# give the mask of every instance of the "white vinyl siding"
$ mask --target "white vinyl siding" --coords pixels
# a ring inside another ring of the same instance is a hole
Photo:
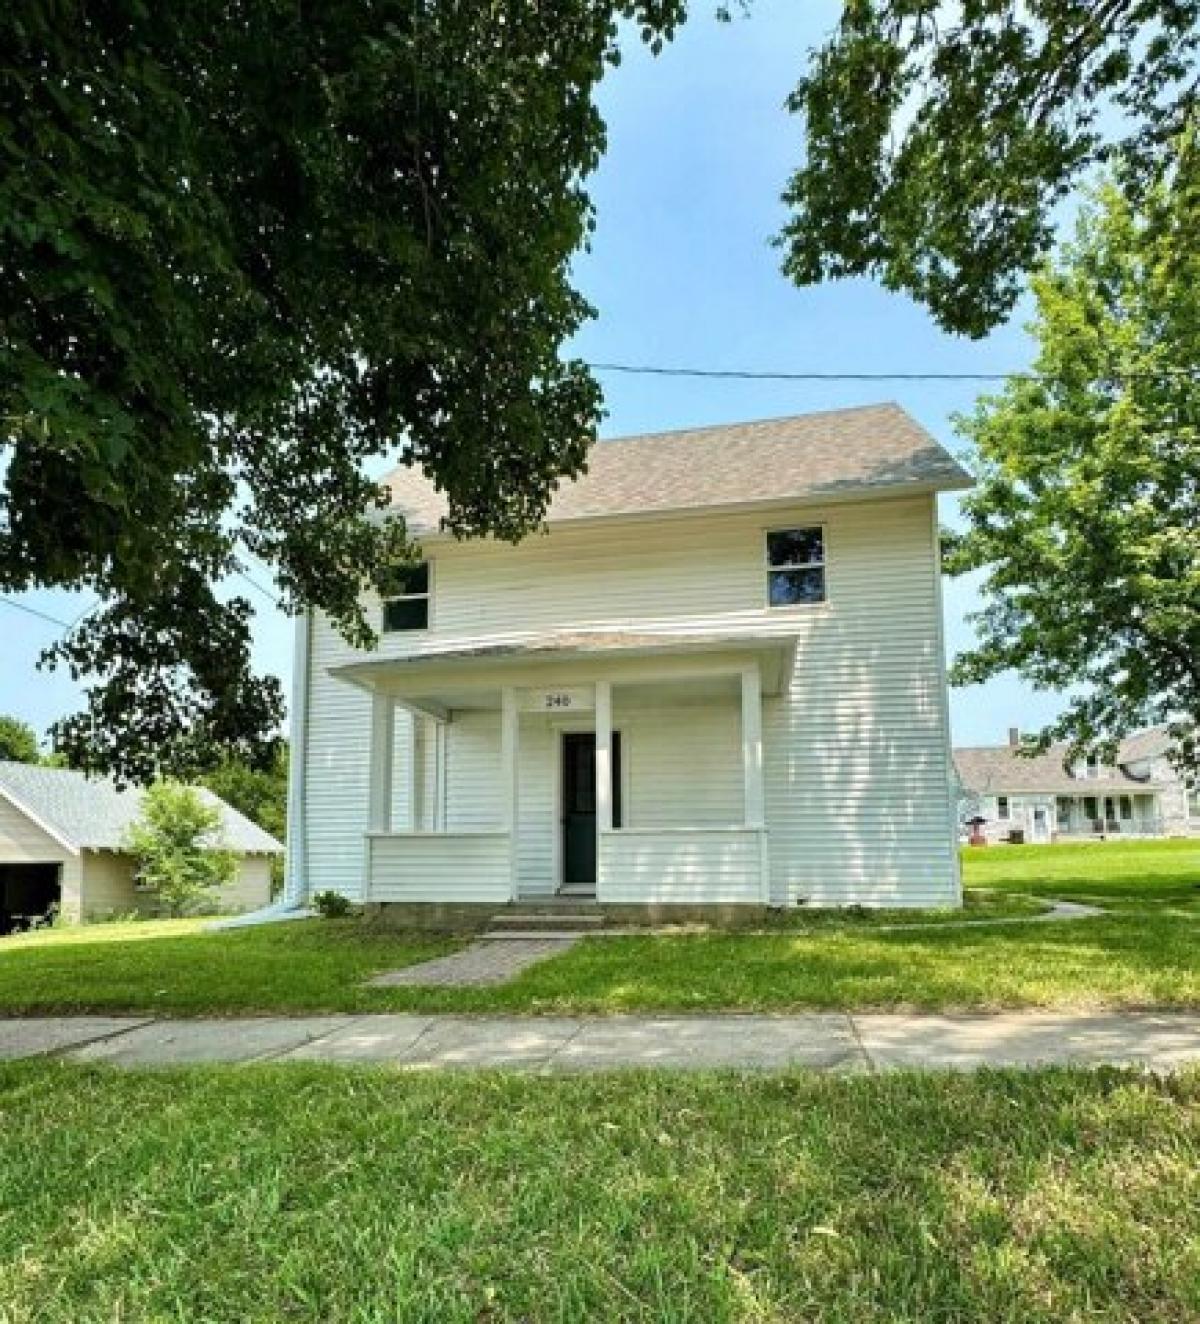
[[[923,496],[772,513],[769,519],[744,512],[553,530],[517,545],[437,542],[437,608],[430,632],[382,635],[378,655],[400,657],[452,641],[497,642],[552,628],[727,629],[795,638],[796,667],[784,694],[763,700],[767,823],[773,898],[827,903],[943,904],[957,899],[957,883],[939,635],[937,567],[933,498]],[[624,808],[629,826],[736,824],[742,811],[738,708],[733,694],[700,706],[672,706],[669,684],[652,710],[623,710],[620,684],[614,690],[614,723],[621,731],[630,788]],[[358,659],[319,615],[314,622],[306,797],[308,888],[358,896],[362,878],[370,699],[365,693],[327,675],[327,667]],[[518,861],[521,891],[546,892],[554,886],[557,755],[553,727],[522,718]],[[447,730],[448,830],[499,827],[497,712],[455,712]],[[764,537],[768,528],[823,527],[828,601],[797,612],[763,607]],[[407,716],[397,717],[396,786],[406,787]]]
[[[760,834],[748,829],[695,829],[661,830],[635,830],[600,834],[600,851],[602,874],[600,898],[608,904],[752,904],[760,902]]]
[[[82,863],[80,855],[75,855],[4,797],[0,794],[0,863],[33,864],[60,864],[60,904],[63,915],[72,920],[80,920],[82,913],[81,891]]]
[[[622,731],[623,757],[628,764],[625,824],[632,828],[708,826],[740,826],[744,821],[739,705],[733,697],[717,697],[707,703],[673,703],[669,684],[662,686],[662,705],[656,708],[625,708],[620,703],[620,691],[617,687],[613,723]]]
[[[501,904],[510,899],[510,859],[507,833],[469,833],[465,834],[421,834],[402,836],[374,836],[369,839],[373,865],[370,899],[377,902],[392,901],[461,903],[482,902]]]
[[[71,858],[71,852],[7,799],[0,794],[0,863],[55,863]]]

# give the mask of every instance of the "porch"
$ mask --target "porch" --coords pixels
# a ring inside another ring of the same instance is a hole
[[[367,904],[499,905],[566,897],[619,906],[764,905],[770,897],[762,704],[790,676],[791,641],[772,638],[717,648],[677,640],[671,653],[619,650],[617,656],[598,657],[595,647],[548,664],[527,658],[499,666],[463,658],[450,665],[420,657],[361,665],[348,679],[371,692],[367,822],[362,897]]]
[[[1157,795],[1152,793],[1119,792],[1093,795],[1060,795],[1056,797],[1054,812],[1057,837],[1080,838],[1113,835],[1141,837],[1155,837],[1163,835],[1163,824]]]

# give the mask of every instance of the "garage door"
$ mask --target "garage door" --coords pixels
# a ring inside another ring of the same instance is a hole
[[[61,865],[57,863],[0,864],[0,933],[7,933],[27,928],[31,923],[48,915],[52,907],[58,904],[61,894]]]

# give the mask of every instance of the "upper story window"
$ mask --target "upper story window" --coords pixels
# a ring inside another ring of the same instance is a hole
[[[768,592],[768,604],[772,607],[818,604],[826,601],[826,579],[824,530],[820,525],[767,532],[766,537]]]
[[[383,632],[392,632],[427,629],[429,625],[430,599],[430,565],[426,562],[413,566],[399,567],[392,572],[389,592],[384,601],[383,610]]]

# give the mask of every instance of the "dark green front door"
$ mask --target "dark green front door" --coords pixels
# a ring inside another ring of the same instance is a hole
[[[570,732],[563,735],[563,779],[562,794],[563,816],[563,884],[596,884],[597,843],[595,763],[595,735],[591,732]],[[621,808],[620,735],[613,733],[613,821],[615,828],[621,825]]]

